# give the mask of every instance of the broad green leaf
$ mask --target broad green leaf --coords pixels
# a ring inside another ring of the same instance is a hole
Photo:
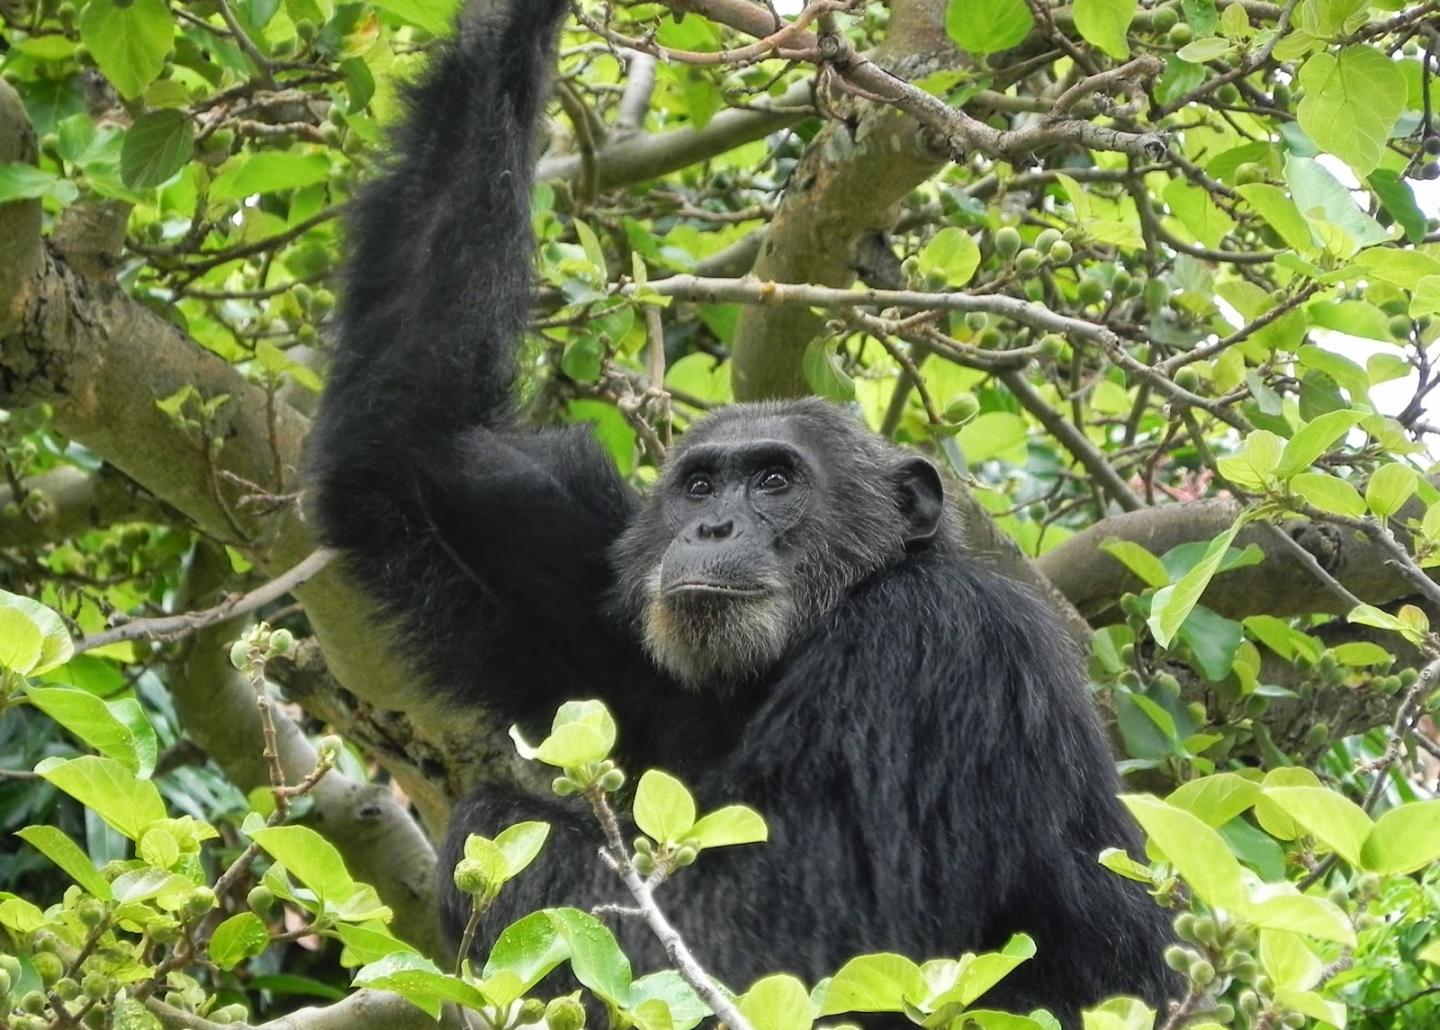
[[[929,1002],[935,1010],[948,1004],[969,1005],[1009,975],[1013,970],[1036,954],[1036,945],[1031,937],[1022,932],[1012,936],[999,951],[982,954],[968,954],[962,957],[954,984],[940,995]]]
[[[1135,17],[1136,0],[1077,0],[1073,10],[1077,29],[1087,42],[1099,47],[1118,61],[1123,61],[1130,56],[1130,44],[1126,36]]]
[[[1361,420],[1363,413],[1351,410],[1340,410],[1322,414],[1298,429],[1285,446],[1279,463],[1275,469],[1276,477],[1283,480],[1304,471]]]
[[[946,15],[946,29],[951,38],[972,54],[983,55],[1008,49],[1022,42],[1033,28],[1033,17],[1025,0],[949,0]]]
[[[1354,927],[1344,912],[1328,899],[1295,893],[1277,893],[1262,900],[1252,899],[1240,908],[1243,917],[1257,927],[1293,932],[1309,937],[1333,941],[1349,946],[1355,945]]]
[[[131,840],[137,840],[151,823],[166,817],[165,806],[153,781],[139,780],[132,771],[113,759],[96,756],[83,756],[68,760],[53,758],[41,762],[36,769],[45,779],[95,812],[110,825]]]
[[[1440,276],[1427,276],[1420,279],[1416,285],[1409,309],[1410,317],[1415,318],[1440,313]]]
[[[1417,957],[1424,961],[1434,964],[1440,965],[1440,937],[1424,946],[1417,954]]]
[[[1231,51],[1233,44],[1222,37],[1212,36],[1194,40],[1179,49],[1175,55],[1182,61],[1193,64],[1201,64],[1224,57]]]
[[[0,667],[24,676],[37,666],[42,656],[43,640],[40,629],[19,609],[0,607]]]
[[[576,233],[587,259],[594,268],[597,280],[603,282],[608,277],[607,266],[604,251],[597,236],[591,227],[582,219],[576,218],[573,223]]]
[[[1367,178],[1367,183],[1374,192],[1384,208],[1404,230],[1406,240],[1413,244],[1421,243],[1426,233],[1426,216],[1417,203],[1414,193],[1408,181],[1397,172],[1390,169],[1378,168]]]
[[[1082,1030],[1155,1030],[1155,1011],[1137,999],[1120,997],[1111,999],[1093,1008],[1087,1009],[1082,1015]],[[1201,1029],[1193,1024],[1194,1030]]]
[[[174,21],[164,0],[132,0],[123,4],[110,0],[90,0],[78,19],[81,41],[88,47],[105,76],[125,99],[133,100],[161,73],[173,43]]]
[[[957,437],[966,459],[971,465],[995,458],[1005,458],[1017,452],[1023,461],[1023,449],[1030,435],[1029,429],[1021,416],[1008,412],[995,411],[982,414],[962,427]]]
[[[1335,476],[1324,473],[1301,473],[1290,479],[1289,486],[1292,492],[1322,511],[1353,517],[1361,517],[1366,511],[1365,501],[1353,486]]]
[[[1361,859],[1365,869],[1387,875],[1408,874],[1440,860],[1440,800],[1406,803],[1385,813],[1376,821],[1362,848]]]
[[[142,768],[136,739],[129,724],[118,716],[109,704],[85,691],[66,686],[27,687],[26,694],[30,702],[91,747],[106,756],[122,763],[132,772],[145,776],[153,769],[154,753],[153,729],[150,735],[149,768]]]
[[[622,1008],[630,1003],[631,966],[611,931],[593,916],[574,908],[556,908],[545,910],[569,947],[571,968],[576,980],[601,998]]]
[[[741,805],[728,805],[709,813],[697,820],[686,836],[686,841],[692,841],[702,848],[737,845],[768,841],[768,828],[762,816],[751,808]]]
[[[695,824],[696,810],[694,800],[687,788],[673,777],[661,771],[652,769],[643,774],[637,787],[633,809],[634,820],[641,830],[658,841],[679,841],[687,835]]]
[[[38,850],[73,879],[87,892],[103,900],[109,900],[112,896],[111,884],[102,877],[87,854],[64,833],[57,828],[49,826],[32,826],[19,830],[15,834]]]
[[[1122,795],[1121,800],[1140,824],[1155,846],[1208,905],[1234,909],[1244,902],[1241,867],[1219,834],[1191,813],[1147,795]]]
[[[1376,470],[1367,484],[1365,496],[1370,511],[1383,519],[1395,515],[1415,491],[1417,484],[1417,476],[1413,468],[1399,463],[1389,463]]]
[[[269,934],[263,921],[253,912],[242,912],[227,918],[217,926],[209,942],[209,957],[222,970],[232,969],[242,961],[260,954],[269,946]]]
[[[1359,806],[1334,791],[1321,787],[1265,787],[1265,797],[1274,803],[1306,831],[1353,866],[1360,867],[1363,844],[1371,832],[1372,821]]]
[[[28,164],[17,163],[0,163],[0,204],[17,200],[49,198],[66,205],[76,200],[80,192],[74,183],[53,173]]]
[[[711,1015],[711,1010],[675,970],[663,970],[637,979],[632,983],[631,996],[632,1008],[651,1000],[658,1000],[665,1004],[669,1012],[674,1030],[689,1030]]]
[[[1298,1012],[1322,1023],[1342,1028],[1346,1026],[1347,1012],[1345,1004],[1335,1001],[1331,1001],[1312,991],[1300,991],[1290,988],[1280,987],[1275,990],[1275,1001],[1284,1008]]]
[[[818,1015],[825,1016],[848,1012],[902,1012],[907,999],[919,1000],[927,996],[927,987],[919,966],[904,956],[888,953],[879,953],[855,958],[846,963],[831,979],[825,990]]]
[[[1389,135],[1404,108],[1407,92],[1404,76],[1395,62],[1379,50],[1367,45],[1350,45],[1333,55],[1328,52],[1313,54],[1300,69],[1297,83],[1305,91],[1296,111],[1300,126],[1319,147],[1341,158],[1363,179],[1378,168]]]
[[[133,189],[145,189],[161,185],[182,169],[192,156],[194,147],[194,133],[192,121],[184,112],[173,109],[161,109],[146,113],[138,118],[126,135],[121,152],[121,175],[125,185]]]
[[[1218,828],[1250,808],[1261,793],[1260,785],[1233,773],[1221,773],[1195,779],[1181,785],[1165,799],[1166,803],[1189,812],[1211,827]]]
[[[445,36],[451,30],[459,0],[374,0],[374,6],[395,15],[403,21],[424,29],[433,36]]]
[[[327,180],[331,174],[329,158],[322,154],[305,154],[275,151],[262,151],[237,156],[226,164],[211,186],[209,197],[213,203],[242,199],[254,195],[298,188]]]
[[[1324,965],[1299,935],[1282,930],[1262,929],[1260,933],[1260,957],[1262,966],[1273,982],[1280,986],[1305,990],[1315,985],[1323,974]]]
[[[549,835],[550,827],[548,823],[536,821],[528,821],[515,824],[500,832],[494,839],[494,843],[506,860],[508,878],[512,878],[527,867],[539,853]]]
[[[738,1000],[738,1008],[754,1030],[809,1030],[815,1020],[808,991],[799,979],[787,974],[777,974],[760,979]]]
[[[940,278],[948,289],[959,289],[969,282],[979,265],[980,253],[978,246],[967,232],[957,227],[951,226],[939,230],[918,254],[918,266],[922,274]]]
[[[20,612],[36,627],[41,637],[41,646],[39,660],[24,672],[39,676],[66,663],[73,656],[73,645],[66,625],[58,614],[39,602],[30,598],[0,590],[0,610],[11,609]]]
[[[532,747],[524,741],[517,727],[511,727],[510,734],[521,756],[562,768],[576,768],[605,759],[613,748],[616,736],[616,729],[613,718],[600,701],[568,701],[560,707],[552,724],[551,734],[537,747]]]
[[[1373,665],[1389,665],[1395,660],[1395,656],[1380,645],[1366,641],[1353,641],[1335,646],[1330,652],[1343,667],[1361,667]]]
[[[1294,201],[1278,186],[1262,183],[1237,185],[1236,190],[1280,236],[1286,245],[1303,254],[1313,253],[1317,247],[1316,240],[1308,222]]]
[[[506,927],[497,938],[488,956],[482,975],[487,979],[507,970],[516,975],[527,991],[568,958],[570,953],[569,946],[554,920],[544,911],[532,913]]]
[[[818,337],[807,344],[802,360],[802,368],[808,384],[816,395],[832,400],[846,402],[854,399],[856,391],[854,380],[844,368],[838,356],[838,339],[824,337]]]
[[[1315,229],[1319,219],[1343,230],[1351,244],[1347,254],[1358,248],[1387,241],[1389,233],[1358,207],[1349,190],[1314,159],[1291,154],[1286,157],[1285,174],[1295,204]]]
[[[1101,550],[1117,559],[1149,587],[1161,587],[1170,583],[1170,577],[1163,564],[1158,558],[1140,544],[1116,538],[1110,538],[1101,543]]]
[[[1168,183],[1162,193],[1163,199],[1173,214],[1197,241],[1213,249],[1219,248],[1223,239],[1235,226],[1235,221],[1213,201],[1206,189],[1191,184],[1181,178],[1175,178]]]
[[[391,991],[400,995],[438,1019],[443,1003],[448,1001],[473,1009],[483,1009],[488,1001],[477,988],[454,976],[442,972],[433,961],[416,954],[400,954],[388,956],[365,966],[356,973],[351,985]]]
[[[1176,583],[1156,591],[1147,624],[1158,643],[1163,647],[1168,647],[1187,617],[1200,599],[1219,566],[1242,524],[1238,519],[1230,528],[1212,541],[1202,559]]]
[[[339,906],[356,893],[357,885],[352,879],[338,850],[318,833],[305,826],[288,825],[256,829],[249,836],[278,862],[282,863],[289,873],[327,902]]]
[[[1285,442],[1282,438],[1262,428],[1248,434],[1239,453],[1219,459],[1217,464],[1221,473],[1234,484],[1248,490],[1263,491],[1269,489],[1282,456]]]

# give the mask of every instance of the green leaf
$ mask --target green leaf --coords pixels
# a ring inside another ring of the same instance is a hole
[[[41,675],[66,663],[73,656],[73,646],[65,623],[57,613],[37,601],[30,598],[0,590],[0,610],[14,610],[25,616],[40,633],[41,645],[38,660],[28,668],[20,671],[32,675]]]
[[[1241,451],[1237,454],[1219,459],[1217,465],[1221,473],[1234,484],[1248,490],[1265,491],[1269,489],[1282,456],[1285,440],[1273,433],[1263,429],[1253,431],[1246,436]]]
[[[8,669],[22,676],[27,674],[41,661],[43,640],[40,629],[22,612],[13,608],[0,608],[0,668]]]
[[[261,151],[242,155],[231,159],[224,167],[211,186],[209,198],[212,202],[232,201],[255,195],[297,188],[326,181],[330,176],[330,160],[323,154],[304,154],[275,151]]]
[[[1351,249],[1388,241],[1389,233],[1358,207],[1349,190],[1314,159],[1291,154],[1286,157],[1285,178],[1290,187],[1295,205],[1315,227],[1322,221],[1343,230],[1353,245]]]
[[[351,877],[338,850],[318,833],[305,826],[288,825],[256,829],[249,836],[293,876],[327,902],[339,906],[352,897],[359,887]]]
[[[1175,54],[1180,60],[1194,64],[1201,64],[1224,57],[1231,51],[1233,43],[1221,37],[1208,37],[1195,40],[1179,49]]]
[[[1330,652],[1340,665],[1348,667],[1361,667],[1375,665],[1388,665],[1394,662],[1394,655],[1379,645],[1368,641],[1352,641],[1335,646]]]
[[[637,979],[632,983],[631,996],[632,1008],[648,1001],[657,1000],[665,1004],[669,1012],[674,1030],[689,1030],[713,1014],[710,1009],[675,970],[663,970]]]
[[[15,835],[29,843],[70,876],[79,886],[92,895],[103,900],[110,900],[112,896],[111,886],[100,874],[87,854],[65,834],[59,829],[49,826],[31,826],[17,831]]]
[[[924,998],[929,993],[920,967],[911,960],[898,954],[878,953],[855,958],[846,963],[832,978],[826,988],[820,1006],[819,1016],[850,1012],[902,1012],[906,999],[917,1000]]]
[[[1321,787],[1266,787],[1264,795],[1306,831],[1353,866],[1360,867],[1362,848],[1372,828],[1371,820],[1360,807],[1334,791]]]
[[[1287,931],[1309,937],[1333,941],[1350,947],[1356,943],[1354,929],[1346,913],[1328,899],[1295,893],[1279,893],[1262,900],[1250,900],[1239,910],[1245,919],[1258,928]]]
[[[1389,135],[1404,108],[1408,89],[1401,68],[1383,52],[1368,45],[1352,45],[1340,50],[1337,56],[1325,51],[1310,57],[1299,71],[1298,85],[1305,91],[1296,111],[1300,126],[1316,145],[1344,160],[1362,178],[1371,174],[1379,165]]]
[[[374,6],[395,15],[403,21],[422,28],[434,36],[444,36],[451,30],[459,0],[374,0]]]
[[[471,1009],[483,1009],[487,1003],[485,996],[475,987],[454,976],[442,972],[433,961],[416,954],[400,954],[388,956],[361,968],[352,981],[353,986],[393,991],[438,1019],[444,1002],[452,1002]]]
[[[242,961],[260,954],[268,947],[270,938],[264,922],[253,912],[243,912],[227,918],[217,926],[211,937],[208,950],[211,960],[222,970],[232,969]]]
[[[1128,30],[1137,10],[1137,0],[1076,0],[1074,7],[1074,17],[1076,28],[1084,39],[1114,58],[1121,60],[1127,59],[1130,54],[1127,36]]]
[[[144,777],[152,770],[155,758],[155,742],[153,730],[148,735],[144,764],[141,760],[141,749],[129,721],[118,716],[115,707],[88,692],[67,686],[27,687],[26,694],[30,702],[87,744],[106,756],[122,763],[132,772]],[[150,725],[136,704],[137,712],[129,712],[131,719],[137,713],[147,729]]]
[[[1323,974],[1324,964],[1296,933],[1267,929],[1260,932],[1260,960],[1265,971],[1278,986],[1307,989],[1317,983]]]
[[[1237,185],[1236,190],[1280,236],[1286,245],[1303,254],[1313,253],[1317,248],[1316,240],[1308,222],[1294,201],[1278,186],[1262,183]]]
[[[1219,567],[1242,524],[1239,520],[1211,542],[1202,559],[1177,582],[1156,591],[1147,624],[1158,643],[1167,648],[1198,601]]]
[[[594,917],[573,907],[544,910],[564,938],[570,952],[571,968],[576,980],[601,998],[623,1008],[630,1001],[631,966],[611,931]]]
[[[1380,201],[1382,206],[1404,230],[1406,241],[1418,245],[1424,239],[1427,228],[1426,216],[1417,203],[1409,182],[1394,170],[1378,168],[1365,180]]]
[[[949,0],[946,15],[946,29],[951,38],[972,54],[983,55],[1008,49],[1022,42],[1033,28],[1033,17],[1025,0]]]
[[[68,760],[49,758],[36,766],[36,771],[55,786],[94,811],[106,822],[129,839],[137,840],[151,823],[166,818],[165,806],[153,781],[138,779],[132,771],[113,759],[96,756],[83,756]]]
[[[598,282],[604,282],[608,276],[605,254],[597,236],[591,227],[582,219],[576,218],[573,223],[579,241],[587,259],[593,267],[595,277]]]
[[[174,24],[165,0],[132,0],[123,4],[110,0],[90,0],[78,20],[81,40],[93,55],[102,72],[126,100],[134,100],[162,71],[173,42]]]
[[[1165,799],[1167,804],[1183,809],[1198,817],[1208,826],[1218,828],[1250,808],[1261,793],[1259,784],[1233,773],[1221,773],[1192,780],[1180,786]]]
[[[184,112],[173,109],[162,109],[143,114],[134,124],[126,135],[122,146],[120,168],[122,180],[131,189],[145,189],[161,185],[182,169],[194,152],[194,132],[192,122]]]
[[[738,1008],[754,1030],[809,1030],[815,1019],[808,991],[796,977],[784,973],[761,978],[738,1000]]]
[[[551,734],[535,748],[527,744],[515,726],[511,728],[510,735],[522,757],[562,768],[576,768],[605,759],[613,748],[616,737],[616,728],[613,719],[603,703],[593,700],[567,702],[560,707],[552,724]]]
[[[639,781],[634,801],[633,814],[636,823],[642,831],[658,841],[679,841],[687,835],[695,824],[696,810],[694,800],[687,788],[673,777],[661,771],[652,769],[645,772]]]
[[[842,402],[853,400],[855,396],[855,382],[842,366],[837,353],[839,340],[819,336],[807,345],[802,360],[802,368],[809,386],[818,396]]]
[[[1138,543],[1117,538],[1108,538],[1101,545],[1101,550],[1120,561],[1149,587],[1161,587],[1170,584],[1170,577],[1160,559]]]
[[[494,838],[494,843],[503,855],[507,868],[507,879],[515,876],[529,865],[540,852],[551,829],[548,823],[537,821],[528,821],[515,824],[505,829]]]
[[[1396,514],[1415,491],[1417,483],[1417,476],[1413,468],[1399,463],[1389,463],[1376,470],[1367,484],[1365,498],[1370,511],[1381,518],[1387,518]]]
[[[1364,413],[1351,410],[1339,410],[1320,415],[1297,430],[1285,446],[1274,474],[1279,479],[1284,480],[1308,469],[1313,462],[1328,450],[1364,417]]]
[[[1235,221],[1212,200],[1208,191],[1201,187],[1193,185],[1181,178],[1171,179],[1162,192],[1162,196],[1173,215],[1178,219],[1195,239],[1212,249],[1219,248],[1223,239],[1235,226]]]
[[[737,845],[768,841],[768,828],[762,816],[751,808],[741,805],[728,805],[709,813],[697,820],[686,836],[686,841],[692,841],[701,848]]]
[[[1365,841],[1361,853],[1362,864],[1365,869],[1386,875],[1405,875],[1425,867],[1440,859],[1440,799],[1404,804],[1385,813],[1377,820]]]
[[[957,289],[967,284],[973,276],[980,263],[980,252],[978,246],[967,232],[957,227],[949,226],[936,233],[920,252],[917,258],[919,270],[924,275],[937,277],[943,280],[948,288]]]
[[[966,954],[960,959],[954,984],[928,1002],[930,1008],[937,1010],[947,1005],[968,1006],[1005,978],[1013,970],[1036,954],[1036,946],[1032,938],[1022,932],[1012,936],[999,951],[982,954]]]
[[[1291,491],[1322,511],[1358,518],[1364,514],[1366,509],[1364,500],[1356,489],[1348,483],[1332,475],[1323,473],[1303,473],[1293,477],[1289,483]]]
[[[967,461],[973,465],[995,458],[1007,459],[1014,456],[1023,461],[1023,453],[1031,432],[1022,416],[1008,412],[994,411],[984,413],[962,427],[957,438]]]
[[[1208,905],[1235,909],[1244,902],[1241,869],[1238,862],[1218,833],[1194,815],[1148,795],[1122,795],[1121,800],[1140,824],[1154,845]]]
[[[39,199],[50,198],[61,204],[69,204],[78,197],[79,191],[74,183],[55,174],[24,163],[0,163],[0,203],[26,199]]]
[[[504,971],[514,973],[523,985],[522,990],[527,991],[568,958],[570,954],[569,946],[554,920],[544,911],[532,913],[506,927],[497,938],[488,956],[482,975],[488,979]]]

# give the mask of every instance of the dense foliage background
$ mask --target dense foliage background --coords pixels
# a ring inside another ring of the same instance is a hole
[[[536,420],[590,421],[624,472],[642,484],[686,422],[729,400],[819,392],[947,466],[975,550],[1047,594],[1083,649],[1151,848],[1145,862],[1102,856],[1175,909],[1190,992],[1159,1014],[1120,1001],[1088,1017],[1089,1027],[1431,1027],[1440,1022],[1440,752],[1432,719],[1440,657],[1440,494],[1432,477],[1440,304],[1440,6],[1434,1],[862,0],[583,2],[566,30],[534,211],[540,274],[525,377]],[[603,928],[574,910],[550,911],[501,943],[486,968],[457,975],[435,928],[430,845],[451,800],[481,778],[516,775],[507,728],[436,710],[308,535],[300,447],[324,376],[346,198],[378,161],[402,83],[452,23],[454,0],[0,0],[0,584],[0,1025],[392,1027],[470,1015],[500,1027],[540,1014],[517,1003],[544,970],[566,960],[619,1025],[689,1027],[707,1010],[673,973],[635,980]],[[975,1012],[969,1002],[1028,952],[1019,939],[1001,955],[926,965],[872,958],[819,986],[781,976],[745,986],[739,1014],[757,1028],[806,1028],[818,1014],[903,1009],[924,1025],[1045,1026],[1048,1019]],[[705,876],[703,849],[756,836],[742,812],[702,826],[679,785],[648,777],[639,867]],[[606,715],[589,708],[563,713],[548,757],[581,795],[606,805]],[[531,825],[473,848],[477,899],[519,872],[544,832]],[[550,1025],[572,1027],[578,1011],[557,1002]]]

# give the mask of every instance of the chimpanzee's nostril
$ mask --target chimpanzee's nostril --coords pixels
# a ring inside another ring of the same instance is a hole
[[[702,539],[725,539],[732,534],[734,527],[734,520],[725,520],[724,522],[714,524],[700,523],[697,528],[698,536]]]

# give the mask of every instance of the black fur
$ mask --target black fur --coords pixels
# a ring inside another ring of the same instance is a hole
[[[663,888],[661,899],[704,963],[737,991],[765,972],[793,971],[813,983],[858,953],[893,949],[921,960],[999,946],[1017,930],[1034,935],[1040,950],[985,1001],[1021,1010],[1044,1005],[1074,1024],[1080,1007],[1121,992],[1161,1003],[1174,985],[1160,958],[1168,921],[1141,889],[1096,864],[1103,847],[1137,845],[1076,658],[1042,603],[968,557],[947,519],[925,534],[907,534],[926,485],[898,487],[916,461],[817,401],[733,409],[693,428],[685,441],[743,442],[770,430],[794,435],[819,484],[802,526],[775,541],[797,569],[782,658],[713,684],[680,683],[648,658],[643,645],[646,577],[675,533],[669,477],[647,502],[631,492],[587,430],[522,432],[511,411],[515,344],[527,315],[530,279],[529,187],[553,30],[564,0],[509,0],[491,17],[471,16],[414,92],[390,169],[357,199],[340,348],[310,450],[314,510],[326,541],[346,551],[350,573],[393,617],[422,674],[457,703],[485,706],[502,719],[543,726],[564,699],[600,696],[617,715],[625,768],[665,767],[691,783],[704,807],[744,801],[768,816],[771,843],[709,852]],[[615,877],[596,860],[597,832],[580,804],[487,786],[457,806],[441,866],[447,921],[456,932],[466,913],[449,875],[466,832],[494,833],[519,818],[545,818],[555,826],[542,858],[501,896],[487,933],[537,906],[621,901]],[[616,929],[641,970],[665,961],[649,934],[631,919]]]

